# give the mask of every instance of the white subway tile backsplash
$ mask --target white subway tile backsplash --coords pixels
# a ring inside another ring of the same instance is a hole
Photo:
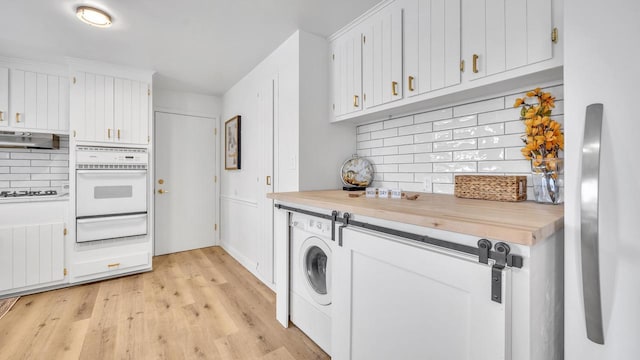
[[[520,108],[507,108],[507,109],[484,113],[478,115],[478,123],[479,125],[509,121],[518,120],[520,119]]]
[[[442,109],[428,112],[414,115],[414,123],[417,124],[426,122],[430,122],[440,120],[451,118],[453,117],[453,108],[445,108],[447,109]]]
[[[477,162],[451,162],[449,163],[433,163],[433,171],[436,172],[462,172],[466,173],[471,172],[477,172]]]
[[[504,160],[505,156],[505,151],[501,148],[496,149],[488,149],[476,150],[458,151],[454,152],[453,157],[453,161],[472,161],[495,160]]]
[[[390,188],[397,187],[410,191],[424,191],[426,178],[426,191],[435,193],[454,194],[454,178],[455,174],[503,175],[507,174],[528,175],[530,171],[530,160],[525,160],[520,151],[523,145],[522,138],[524,128],[518,108],[512,108],[513,102],[522,94],[512,94],[506,96],[413,115],[397,119],[383,120],[358,127],[357,147],[358,153],[369,158],[375,166],[376,174],[373,186]],[[563,85],[558,85],[545,90],[550,90],[557,99],[552,118],[561,123],[564,119]]]
[[[458,106],[454,107],[453,115],[457,117],[462,116],[487,112],[498,110],[505,109],[505,100],[503,96],[499,98],[491,99],[472,103]]]
[[[411,135],[406,135],[408,136],[405,136],[389,138],[384,139],[384,146],[388,146],[403,145],[413,144],[415,138]]]
[[[422,133],[428,132],[432,132],[433,130],[433,123],[428,122],[430,123],[424,123],[411,126],[407,126],[399,128],[398,131],[398,135],[404,135]]]
[[[382,122],[378,122],[369,124],[365,125],[362,125],[358,127],[357,132],[358,134],[362,133],[375,131],[382,130],[383,126]]]
[[[478,140],[474,138],[472,139],[466,139],[450,141],[441,142],[437,142],[433,144],[433,151],[435,152],[444,151],[461,150],[476,149],[478,145]]]
[[[0,160],[0,166],[29,166],[30,164],[30,160]]]
[[[384,176],[384,181],[396,181],[409,182],[413,181],[413,173],[385,173]]]
[[[50,158],[50,154],[44,153],[12,153],[11,156],[12,159],[27,159],[32,160],[30,159],[43,160],[49,160]]]
[[[20,173],[24,174],[37,173],[49,173],[51,168],[47,167],[12,167],[11,169],[11,173]],[[58,169],[63,169],[68,172],[68,168],[55,168]]]
[[[57,187],[69,184],[69,144],[68,137],[65,136],[60,138],[60,148],[51,150],[39,149],[0,149],[0,188],[4,191],[8,191],[49,190],[53,187]]]
[[[371,150],[371,154],[372,156],[385,155],[397,155],[398,153],[398,148],[396,147],[383,147],[381,148],[373,148],[369,150]]]
[[[383,124],[384,129],[396,128],[411,125],[415,122],[414,121],[413,116],[410,116],[406,117],[395,119],[384,121],[384,126]]]
[[[480,138],[478,144],[478,148],[485,148],[508,147],[520,146],[524,144],[521,138],[522,134],[510,134],[512,135],[507,135],[488,137]]]
[[[414,143],[431,143],[437,141],[452,140],[452,130],[445,131],[426,133],[414,135]]]
[[[475,126],[466,128],[454,129],[453,132],[453,138],[456,139],[477,138],[478,137],[494,135],[504,135],[505,127],[503,123],[497,123],[495,124],[486,125],[480,126]]]
[[[358,142],[357,147],[359,149],[368,149],[376,147],[382,147],[384,142],[380,139],[376,139],[378,140],[374,140]]]
[[[434,182],[433,187],[433,193],[438,194],[453,194],[454,192],[454,185],[452,184],[435,184]]]
[[[421,164],[405,164],[399,165],[399,170],[400,172],[423,173],[431,173],[433,170],[433,164],[429,163],[425,163]]]
[[[484,173],[488,173],[526,172],[531,170],[530,161],[526,160],[510,160],[506,161],[484,161],[478,162],[478,172]]]
[[[472,126],[477,124],[477,115],[471,115],[462,117],[438,121],[433,123],[433,131],[440,131],[457,128],[466,127]]]
[[[383,130],[372,132],[370,133],[372,141],[374,139],[381,139],[385,138],[394,137],[398,135],[398,129],[396,128],[392,128],[394,129]]]
[[[408,154],[404,155],[396,155],[384,156],[384,164],[404,164],[413,163],[414,158],[414,154]]]
[[[430,143],[420,143],[422,144],[403,145],[398,147],[398,154],[404,154],[430,152],[432,151],[432,144]]]
[[[386,165],[378,164],[373,164],[374,168],[374,171],[377,175],[377,173],[394,172],[398,172],[398,165],[396,164],[390,164]]]
[[[449,162],[453,160],[452,152],[438,152],[436,153],[423,153],[414,155],[414,162],[418,163],[427,162]]]

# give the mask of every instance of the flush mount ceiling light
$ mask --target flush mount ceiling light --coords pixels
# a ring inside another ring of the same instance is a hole
[[[76,16],[83,22],[95,27],[106,28],[111,26],[112,24],[111,16],[105,12],[96,8],[91,7],[87,6],[81,6],[76,9]]]

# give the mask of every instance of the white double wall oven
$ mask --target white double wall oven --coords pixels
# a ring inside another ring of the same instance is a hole
[[[148,231],[148,165],[149,159],[147,149],[81,146],[76,149],[76,242],[80,243],[107,239],[122,238],[146,235]]]

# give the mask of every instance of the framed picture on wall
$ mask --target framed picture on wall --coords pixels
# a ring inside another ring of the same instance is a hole
[[[225,122],[225,170],[236,170],[241,169],[241,116],[238,115],[230,119]]]

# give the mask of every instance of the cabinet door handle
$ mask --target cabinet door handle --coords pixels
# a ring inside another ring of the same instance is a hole
[[[112,129],[108,128],[108,139],[111,139],[111,130]]]
[[[2,111],[0,111],[0,122],[3,121],[4,121],[4,115],[3,117],[4,112]]]
[[[121,136],[120,135],[121,132],[119,128],[117,131],[117,137],[119,140]]]
[[[267,176],[266,179],[266,183],[269,187],[270,186],[272,182],[271,180],[271,176]]]
[[[412,76],[409,76],[408,79],[408,87],[409,91],[415,91],[414,84],[414,79],[416,79]]]
[[[16,123],[20,123],[20,115],[21,115],[20,113],[16,113]]]
[[[354,95],[353,100],[353,106],[355,107],[359,107],[359,97],[358,95]]]
[[[398,83],[396,81],[392,81],[392,94],[393,96],[397,96],[398,95],[397,88]]]
[[[110,268],[119,267],[120,265],[120,263],[114,263],[106,265],[109,267],[107,268]]]
[[[479,71],[478,67],[478,63],[479,55],[475,54],[473,54],[473,73],[478,73]]]

